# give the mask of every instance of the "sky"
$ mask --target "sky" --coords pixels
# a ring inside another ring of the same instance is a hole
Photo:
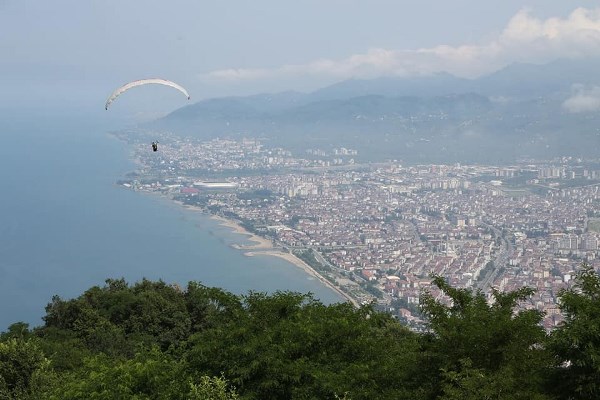
[[[237,0],[202,1],[164,0],[0,0],[0,77],[3,90],[0,94],[0,109],[103,110],[104,101],[115,88],[128,81],[151,77],[171,79],[187,88],[194,101],[214,97],[290,90],[309,91],[349,78],[370,78],[382,76],[410,76],[446,72],[469,78],[492,72],[514,62],[541,63],[564,57],[585,57],[600,53],[600,5],[597,1],[559,0],[501,1],[489,2],[478,0],[295,0]],[[141,118],[170,111],[182,105],[180,95],[163,88],[145,88],[118,99],[120,111]]]

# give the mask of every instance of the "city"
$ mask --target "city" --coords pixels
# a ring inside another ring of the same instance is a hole
[[[455,287],[479,289],[488,294],[493,290],[510,291],[526,286],[536,289],[535,295],[520,307],[537,309],[545,313],[544,328],[551,329],[563,319],[556,302],[560,290],[566,288],[582,262],[599,269],[600,217],[600,165],[599,161],[567,158],[540,161],[526,160],[511,166],[470,165],[403,165],[397,159],[368,164],[357,162],[359,151],[342,147],[330,149],[311,149],[297,158],[285,149],[267,146],[255,138],[200,141],[161,133],[159,153],[148,152],[144,134],[137,132],[122,132],[116,135],[131,144],[141,169],[118,183],[134,190],[160,193],[183,203],[236,221],[249,231],[271,240],[275,249],[292,254],[307,262],[315,271],[357,303],[375,303],[410,325],[420,327],[419,300],[423,291],[439,296],[431,282],[433,274],[443,276]]]

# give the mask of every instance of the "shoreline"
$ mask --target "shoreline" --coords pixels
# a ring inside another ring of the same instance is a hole
[[[248,231],[233,219],[229,219],[218,215],[210,214],[210,218],[219,222],[220,225],[230,228],[236,233],[249,236],[248,240],[255,242],[257,244],[249,245],[244,245],[234,244],[230,246],[239,250],[250,250],[243,253],[246,257],[260,256],[272,256],[281,258],[301,269],[307,274],[317,279],[322,284],[332,290],[346,300],[353,304],[354,306],[359,307],[357,301],[338,287],[328,280],[308,264],[293,254],[274,247],[272,242],[258,235],[252,233]],[[192,206],[185,206],[188,209],[200,211],[200,208]]]
[[[255,243],[246,245],[232,244],[230,246],[238,250],[246,250],[243,254],[248,257],[261,256],[265,256],[278,257],[297,267],[302,269],[306,274],[315,278],[322,284],[338,294],[341,298],[357,307],[360,306],[355,299],[328,280],[308,264],[293,254],[276,248],[270,240],[250,232],[234,220],[218,215],[208,213],[204,210],[198,207],[188,205],[175,201],[178,204],[187,210],[206,213],[213,220],[217,221],[220,225],[229,228],[234,232],[243,235],[248,236],[248,240]]]
[[[272,256],[281,258],[302,269],[307,274],[316,278],[321,283],[334,291],[347,301],[353,304],[354,306],[359,307],[359,304],[350,296],[338,287],[324,277],[313,268],[305,262],[291,253],[284,252],[279,250],[261,250],[257,251],[250,251],[243,254],[248,257],[261,256]]]
[[[337,286],[328,280],[315,269],[305,262],[290,252],[287,252],[275,247],[272,241],[248,231],[235,220],[218,215],[212,214],[197,206],[187,205],[168,196],[164,195],[160,195],[156,196],[163,199],[186,210],[203,213],[220,225],[230,229],[235,233],[246,236],[248,241],[255,243],[253,244],[230,244],[229,246],[237,250],[245,251],[243,254],[248,257],[259,256],[267,256],[278,257],[297,267],[302,269],[306,274],[315,278],[323,285],[330,289],[340,296],[343,301],[349,302],[356,307],[360,307],[360,304],[352,297]],[[156,193],[140,192],[156,195]]]
[[[248,231],[244,228],[238,223],[234,220],[223,217],[218,215],[210,214],[210,218],[219,222],[220,225],[227,227],[231,229],[236,233],[243,235],[248,236],[248,240],[256,244],[249,244],[245,245],[237,244],[232,244],[231,247],[240,250],[274,249],[273,243],[269,240],[258,235],[252,233]],[[187,206],[191,209],[200,210],[199,208],[191,206]]]

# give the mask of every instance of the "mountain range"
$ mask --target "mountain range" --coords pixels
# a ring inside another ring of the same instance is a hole
[[[559,60],[545,65],[513,64],[491,74],[474,79],[459,78],[446,73],[412,78],[386,77],[368,80],[350,79],[309,93],[289,92],[209,99],[178,109],[165,117],[153,122],[149,126],[207,139],[215,137],[259,137],[268,145],[290,148],[298,156],[305,156],[307,149],[329,149],[342,146],[359,150],[358,160],[367,161],[395,159],[409,163],[454,162],[511,163],[518,159],[566,156],[597,158],[600,141],[600,93],[595,100],[594,89],[600,86],[600,59],[587,60]],[[580,103],[591,104],[581,110],[565,108],[565,102],[575,96]]]

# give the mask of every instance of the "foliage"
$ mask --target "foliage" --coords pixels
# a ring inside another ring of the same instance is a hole
[[[164,349],[176,344],[190,336],[191,322],[188,315],[185,300],[175,287],[170,286],[161,281],[155,282],[144,280],[129,288],[123,279],[118,280],[108,280],[105,288],[93,287],[76,299],[65,301],[56,296],[46,308],[45,327],[41,330],[43,334],[52,328],[75,333],[76,337],[85,343],[87,348],[95,352],[132,355],[137,344],[142,343],[146,345],[158,344]]]
[[[544,341],[545,333],[540,325],[542,314],[534,310],[515,311],[518,301],[524,300],[533,294],[533,289],[523,288],[513,292],[505,293],[493,290],[492,304],[488,304],[484,294],[480,290],[474,293],[469,290],[452,288],[442,277],[435,276],[433,281],[449,299],[452,304],[448,306],[428,294],[422,296],[422,310],[429,320],[430,333],[424,337],[423,362],[432,365],[429,369],[433,374],[430,378],[432,393],[443,394],[449,398],[465,397],[469,395],[473,398],[486,398],[485,392],[496,393],[492,398],[531,399],[541,390],[542,378],[542,368],[546,354],[538,345]]]
[[[585,264],[576,279],[576,284],[571,288],[560,293],[561,307],[565,315],[565,320],[561,327],[554,331],[550,337],[549,348],[555,356],[555,362],[551,373],[550,385],[561,398],[576,399],[583,399],[600,398],[600,276],[590,267]]]
[[[540,326],[541,313],[517,307],[534,292],[527,288],[505,293],[494,291],[490,299],[480,292],[454,288],[440,277],[433,279],[448,301],[423,294],[421,308],[428,321],[428,332],[412,333],[387,314],[376,311],[371,305],[356,308],[348,303],[324,305],[309,295],[289,292],[255,293],[239,296],[191,281],[186,288],[145,280],[129,286],[123,279],[107,280],[103,287],[92,287],[76,299],[66,300],[54,297],[48,307],[44,325],[32,330],[24,323],[13,324],[0,337],[0,399],[111,399],[115,398],[150,399],[422,399],[580,399],[599,398],[600,366],[600,278],[590,267],[584,267],[572,288],[561,292],[561,306],[567,320],[548,336]]]
[[[365,290],[372,295],[378,298],[383,298],[383,292],[372,283],[374,282],[361,282],[360,285]]]
[[[50,384],[49,362],[44,356],[35,339],[26,340],[14,338],[8,338],[0,343],[0,398],[5,398],[9,399],[18,398],[37,398],[42,387]]]
[[[10,325],[8,328],[7,332],[0,333],[0,341],[4,341],[10,338],[21,339],[29,339],[32,335],[29,329],[29,324],[22,322],[18,322]]]
[[[47,394],[50,400],[90,399],[175,399],[182,398],[182,394],[186,393],[185,381],[179,380],[181,365],[155,347],[149,350],[137,353],[131,360],[121,360],[101,354],[86,359],[83,367],[61,376],[61,384]]]
[[[198,384],[190,383],[190,391],[187,400],[237,400],[239,397],[234,389],[229,388],[226,379],[219,377],[214,377],[202,376]]]
[[[272,202],[274,195],[272,191],[267,189],[255,189],[237,193],[237,197],[241,200],[245,200],[262,201],[267,200],[270,202]]]
[[[261,399],[332,398],[337,393],[350,392],[353,399],[387,398],[383,394],[403,398],[398,391],[398,382],[405,380],[407,371],[394,366],[414,362],[416,336],[400,326],[387,315],[374,312],[369,306],[356,310],[349,303],[325,306],[309,296],[290,293],[275,293],[272,297],[256,292],[243,298],[242,306],[243,310],[237,317],[214,329],[207,330],[191,337],[192,348],[188,357],[190,366],[194,369],[216,374],[222,371],[245,396]]]
[[[327,265],[322,264],[316,257],[312,249],[304,250],[294,251],[294,255],[296,256],[313,268],[319,271],[329,271],[333,270]]]

